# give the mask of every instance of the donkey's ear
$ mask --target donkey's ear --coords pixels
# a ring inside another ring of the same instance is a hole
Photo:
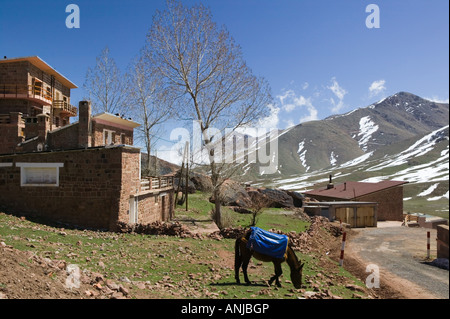
[[[302,269],[305,264],[306,263],[301,263],[299,269]]]

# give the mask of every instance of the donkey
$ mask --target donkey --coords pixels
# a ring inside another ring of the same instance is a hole
[[[282,269],[281,264],[286,261],[290,268],[290,277],[293,284],[296,289],[301,288],[302,280],[302,271],[304,264],[299,261],[291,246],[288,244],[285,256],[282,258],[277,258],[257,252],[248,248],[247,246],[251,233],[250,229],[245,235],[245,236],[237,238],[235,244],[235,278],[237,283],[240,284],[239,272],[241,264],[246,284],[251,284],[247,274],[248,265],[252,256],[258,260],[265,262],[273,262],[275,271],[275,275],[270,278],[269,285],[275,280],[277,286],[281,288],[279,278],[282,274]]]

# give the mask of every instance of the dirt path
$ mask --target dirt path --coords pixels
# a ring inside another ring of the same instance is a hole
[[[352,230],[345,251],[345,268],[358,275],[362,279],[367,278],[366,266],[372,263],[380,267],[380,289],[373,288],[382,298],[419,299],[435,299],[440,298],[447,299],[449,295],[449,274],[447,270],[437,268],[426,263],[426,235],[427,229],[419,228],[410,228],[398,226],[390,227],[384,227],[381,223],[381,227]],[[436,253],[436,241],[431,239],[431,255]],[[436,239],[436,230],[431,230],[431,238]]]

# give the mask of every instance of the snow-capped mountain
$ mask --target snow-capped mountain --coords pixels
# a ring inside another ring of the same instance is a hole
[[[245,174],[251,182],[300,191],[313,188],[315,184],[327,184],[329,174],[333,175],[336,182],[347,180],[364,181],[378,181],[386,179],[408,181],[405,191],[405,208],[410,203],[414,203],[415,208],[422,205],[424,209],[446,209],[448,217],[449,131],[449,104],[436,103],[405,92],[400,92],[371,105],[340,115],[331,116],[323,120],[303,123],[292,128],[279,137],[278,146],[278,173],[270,176],[258,176],[256,169],[247,169]],[[416,199],[422,204],[417,204]]]
[[[332,116],[320,121],[307,122],[297,125],[281,136],[278,143],[279,151],[279,176],[307,173],[323,168],[354,164],[378,156],[383,156],[388,152],[401,151],[401,143],[410,139],[415,139],[448,125],[449,108],[447,104],[436,103],[405,92],[400,92],[371,105],[366,107],[357,109],[345,114]]]

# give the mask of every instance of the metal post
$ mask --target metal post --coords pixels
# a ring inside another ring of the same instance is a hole
[[[343,235],[341,251],[339,265],[342,267],[343,266],[344,252],[346,237],[346,232],[344,232]]]

